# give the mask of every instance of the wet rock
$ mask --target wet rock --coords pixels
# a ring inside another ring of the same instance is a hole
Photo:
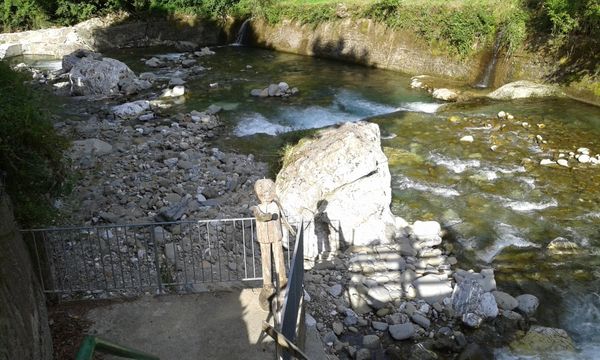
[[[415,329],[413,323],[406,323],[404,324],[400,324],[390,325],[388,329],[391,336],[396,340],[406,340],[412,338],[415,334]]]
[[[522,80],[506,84],[489,94],[488,97],[497,100],[508,100],[524,98],[540,97],[563,96],[563,93],[558,88],[554,86],[535,83],[530,81]]]
[[[510,343],[510,348],[518,354],[533,356],[538,356],[541,354],[553,353],[563,351],[575,351],[575,346],[573,341],[566,331],[562,329],[537,326],[532,326],[524,337]]]
[[[438,89],[434,89],[432,93],[432,97],[435,99],[446,101],[450,101],[452,102],[457,100],[458,99],[458,95],[455,91],[448,89],[444,88],[440,88]]]
[[[576,251],[580,248],[578,244],[567,239],[562,237],[558,237],[553,240],[547,245],[547,249],[553,253],[558,254],[566,253]]]
[[[536,311],[539,305],[539,300],[536,296],[529,294],[522,294],[524,295],[517,296],[516,299],[518,303],[517,309],[528,316],[533,315]]]
[[[155,68],[164,66],[164,63],[159,59],[155,57],[153,57],[150,59],[145,61],[145,65],[149,67]]]
[[[459,141],[464,142],[472,142],[474,141],[474,137],[470,135],[468,135],[461,137],[459,140]]]
[[[161,97],[167,97],[165,98],[174,97],[179,97],[184,95],[185,93],[185,87],[180,85],[179,86],[175,86],[171,89],[166,89],[161,95]]]

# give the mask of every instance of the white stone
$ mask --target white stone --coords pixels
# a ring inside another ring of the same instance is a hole
[[[436,221],[415,221],[411,227],[413,235],[420,240],[426,240],[439,237],[441,234],[441,225]]]
[[[458,98],[458,94],[454,91],[449,89],[443,88],[438,88],[440,89],[435,89],[432,93],[432,97],[435,99],[446,101],[456,101]]]
[[[126,118],[135,117],[146,111],[150,109],[150,102],[145,100],[140,100],[138,101],[130,102],[115,106],[112,109],[113,113],[117,116],[121,118]]]
[[[499,111],[497,115],[498,118],[505,118],[507,115],[505,111]]]
[[[496,301],[494,297],[490,292],[485,292],[487,293],[482,294],[480,302],[481,309],[482,315],[489,319],[492,319],[497,317],[499,310]]]
[[[297,222],[303,219],[315,223],[315,228],[305,232],[305,259],[313,259],[323,251],[334,251],[339,248],[338,235],[340,240],[350,245],[366,246],[376,243],[387,244],[393,239],[395,231],[395,219],[390,209],[391,199],[391,178],[387,164],[387,159],[381,150],[379,129],[376,124],[361,122],[357,123],[347,123],[338,128],[325,129],[319,132],[310,139],[305,139],[290,151],[283,167],[276,179],[276,191],[282,205],[292,222]]]
[[[472,142],[474,141],[474,137],[470,135],[467,135],[460,138],[461,143],[462,142]]]
[[[536,296],[529,294],[522,294],[524,295],[517,296],[516,299],[518,302],[518,310],[529,316],[533,315],[537,309],[539,305],[539,300]]]
[[[543,159],[540,161],[540,165],[545,166],[552,165],[556,164],[556,162],[550,159]]]
[[[430,304],[441,301],[443,299],[451,295],[453,290],[449,279],[444,275],[429,274],[415,280],[413,283],[418,298],[424,300]]]
[[[577,152],[581,154],[589,155],[590,154],[590,150],[589,148],[581,147],[577,149]]]
[[[561,166],[568,167],[569,167],[568,160],[563,158],[561,158],[557,160],[557,164]]]
[[[591,160],[590,156],[585,154],[581,154],[577,159],[580,163],[589,163]]]
[[[179,97],[184,95],[185,94],[185,90],[184,86],[179,85],[177,86],[176,86],[171,89],[167,89],[162,93],[161,97]]]

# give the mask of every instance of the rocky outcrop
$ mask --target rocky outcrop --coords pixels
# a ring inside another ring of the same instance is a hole
[[[556,86],[541,84],[525,80],[521,80],[504,85],[489,94],[488,97],[495,100],[509,100],[527,98],[542,97],[563,96],[563,94]]]
[[[335,251],[338,247],[337,241],[349,245],[368,245],[389,243],[395,235],[395,220],[390,210],[391,198],[391,179],[386,158],[381,149],[379,129],[377,125],[368,123],[348,123],[339,127],[322,130],[312,138],[303,140],[287,153],[283,168],[277,176],[276,185],[278,196],[289,217],[295,220],[313,221],[315,225],[315,234],[305,234],[305,257],[314,258],[323,251]]]
[[[48,360],[52,359],[52,342],[49,329],[44,295],[34,271],[25,243],[14,220],[12,209],[8,196],[4,195],[0,191],[0,334],[0,359],[19,359]]]
[[[70,27],[61,27],[15,33],[0,34],[0,59],[23,55],[52,55],[58,57],[66,55],[78,49],[101,51],[111,49],[165,45],[188,49],[192,43],[196,47],[203,45],[213,45],[218,43],[223,34],[223,29],[215,24],[200,20],[194,16],[172,16],[168,18],[150,18],[146,21],[127,21],[127,17],[119,16],[111,16],[104,18],[94,18]]]

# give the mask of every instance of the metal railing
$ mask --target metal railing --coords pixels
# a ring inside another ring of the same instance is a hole
[[[287,285],[285,289],[285,295],[282,306],[281,315],[281,333],[284,338],[288,342],[297,346],[301,339],[303,332],[304,317],[303,306],[304,284],[303,286],[304,272],[304,236],[305,226],[302,222],[297,234]],[[298,352],[290,346],[284,346],[277,340],[277,354],[281,354],[281,359],[287,360],[298,356]]]
[[[260,257],[260,248],[255,240],[255,218],[228,219],[117,225],[106,225],[90,227],[71,227],[23,230],[24,238],[30,242],[44,292],[62,294],[64,298],[99,297],[110,297],[152,291],[160,293],[167,291],[184,291],[191,292],[201,289],[208,283],[261,280],[262,276]],[[289,265],[290,252],[286,250],[286,260]]]

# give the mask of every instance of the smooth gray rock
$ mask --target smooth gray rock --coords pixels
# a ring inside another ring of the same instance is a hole
[[[388,324],[384,322],[374,321],[373,320],[372,325],[373,329],[380,331],[386,331],[388,328]]]
[[[413,323],[407,323],[403,324],[390,325],[388,329],[391,336],[396,340],[404,340],[412,338],[415,334],[415,329]]]
[[[418,325],[427,330],[430,327],[431,323],[429,319],[423,315],[417,312],[416,312],[411,316],[411,320]]]
[[[364,335],[362,341],[363,347],[370,349],[375,349],[379,348],[380,344],[380,340],[378,336],[376,335]]]
[[[75,63],[69,73],[69,79],[71,86],[71,91],[72,95],[80,96],[95,95],[115,95],[121,92],[119,84],[127,82],[132,82],[138,79],[127,65],[117,60],[109,58],[105,58],[98,60],[84,56],[79,62]]]
[[[93,155],[102,156],[110,154],[113,150],[113,146],[99,139],[93,138],[92,139],[78,140],[73,141],[73,146],[74,156],[77,158],[88,155]]]
[[[136,117],[146,111],[150,109],[150,102],[145,100],[137,100],[139,101],[130,102],[119,105],[112,107],[112,110],[115,115],[121,118],[129,118]]]
[[[508,100],[525,98],[540,97],[565,96],[558,87],[550,85],[540,84],[525,80],[521,80],[504,85],[489,94],[488,97],[497,100]]]
[[[516,308],[519,304],[517,300],[509,294],[501,291],[493,291],[492,293],[494,296],[498,305],[498,307],[504,310],[512,310]]]
[[[327,291],[333,296],[335,297],[339,297],[341,294],[343,290],[343,288],[341,284],[336,284],[330,287],[329,287]]]
[[[522,294],[524,295],[517,296],[516,299],[518,303],[517,309],[525,314],[529,316],[533,315],[536,311],[539,305],[539,300],[536,296],[529,294]]]

